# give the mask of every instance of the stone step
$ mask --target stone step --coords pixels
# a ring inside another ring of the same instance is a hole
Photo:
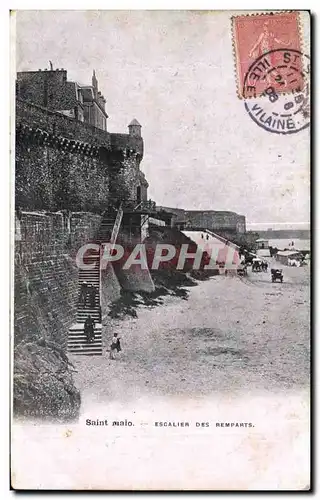
[[[100,259],[91,259],[86,257],[82,260],[84,261],[80,261],[78,266],[79,270],[88,271],[98,268],[99,266]],[[86,267],[86,266],[90,266],[90,269]],[[85,264],[84,265],[82,268],[81,264]]]
[[[84,264],[87,264],[93,266],[94,264],[98,264],[100,259],[100,253],[99,251],[99,256],[93,256],[95,257],[88,256],[83,256]],[[80,262],[82,262],[81,260]]]
[[[101,348],[100,346],[95,348],[83,347],[78,348],[77,346],[75,349],[75,347],[68,349],[68,352],[74,355],[88,355],[86,356],[92,355],[90,356],[97,355],[102,355],[102,346]]]
[[[79,269],[79,273],[78,274],[79,278],[85,279],[86,278],[81,278],[86,276],[99,277],[100,271],[100,263],[98,266],[91,270],[81,269]]]
[[[94,286],[95,286],[95,298],[96,300],[100,297],[99,296],[100,287],[94,283],[89,283]],[[89,305],[90,301],[90,297],[88,293],[87,298],[87,302]],[[80,299],[81,288],[79,284],[79,286],[78,293]]]
[[[99,280],[100,272],[100,267],[99,269],[92,271],[79,271],[79,280],[85,280],[86,277],[90,278],[97,279]]]
[[[69,328],[69,332],[83,330],[83,324],[79,323],[75,323]],[[102,324],[100,323],[96,323],[95,325],[95,329],[101,330],[102,328]]]
[[[76,340],[69,342],[67,347],[68,349],[73,348],[77,348],[94,347],[98,347],[102,348],[102,341],[100,337],[100,339],[96,339],[96,337],[93,342],[88,343],[86,340],[86,338],[84,338],[77,341],[78,340]]]
[[[88,260],[88,262],[84,264],[87,264],[93,267],[90,268],[90,269],[84,267],[84,268],[79,267],[79,271],[84,272],[89,272],[96,271],[99,267],[99,261],[101,260]],[[94,267],[92,266],[94,265]]]
[[[77,307],[80,308],[87,310],[95,307],[99,305],[100,304],[99,295],[97,292],[96,295],[94,303],[94,307],[92,307],[91,302],[88,298],[85,304],[84,301],[81,301],[81,303],[78,299],[77,303]]]
[[[79,291],[79,293],[83,282],[84,281],[88,282],[86,283],[92,285],[97,289],[95,290],[99,289],[99,281],[97,280],[92,280],[94,279],[90,280],[88,277],[88,279],[80,280],[78,283]]]
[[[100,253],[98,249],[88,249],[84,254],[85,258],[92,258],[99,259],[99,257]],[[92,243],[94,243],[93,241]]]
[[[97,268],[93,270],[79,270],[79,279],[85,279],[86,276],[91,277],[98,279],[99,279],[100,271],[100,267]]]
[[[87,319],[89,315],[83,314],[79,314],[78,313],[76,318],[78,322],[84,324],[86,319]],[[97,312],[97,314],[91,314],[91,318],[96,322],[100,320],[100,316]]]
[[[84,324],[82,323],[78,323],[79,327],[77,330],[69,330],[69,336],[73,336],[76,335],[76,336],[80,335],[84,335]],[[102,332],[101,326],[100,328],[95,326],[94,329],[95,334],[101,336]],[[100,323],[95,323],[95,325],[99,324]]]
[[[77,307],[79,307],[87,310],[92,308],[92,303],[89,296],[88,295],[87,299],[85,303],[84,300],[79,301],[80,291],[79,292],[77,304]],[[96,289],[94,304],[97,305],[98,305],[100,301],[99,298],[99,289]]]
[[[94,310],[96,311],[86,312],[88,311],[77,312],[77,318],[82,318],[80,319],[86,318],[90,315],[95,321],[99,320],[99,315],[100,317],[99,310]]]
[[[78,283],[79,291],[79,293],[83,282],[84,281],[86,281],[88,284],[93,285],[94,285],[96,289],[99,289],[99,281],[97,280],[89,280],[89,277],[88,279],[80,280]]]
[[[69,337],[75,336],[84,335],[84,324],[82,323],[77,323],[78,326],[76,330],[75,329],[71,330],[69,328],[69,333],[68,331]],[[95,326],[94,329],[95,334],[101,336],[102,334],[102,330],[100,326],[100,328]],[[95,325],[96,325],[100,323],[95,323]]]
[[[68,348],[71,347],[85,346],[98,347],[102,347],[102,339],[96,338],[95,338],[93,342],[88,343],[85,336],[84,338],[80,339],[70,339],[70,341],[68,341]]]
[[[88,313],[77,313],[76,316],[76,321],[82,324],[84,324],[85,320],[89,317],[89,314],[96,324],[97,323],[100,321],[100,315],[98,311],[94,312]]]
[[[83,304],[78,304],[77,312],[80,313],[90,313],[90,311],[96,312],[94,311],[99,311],[100,305],[99,301],[96,301],[94,307],[86,307],[85,308]]]
[[[82,330],[82,334],[81,332],[69,334],[68,341],[68,343],[78,343],[83,341],[84,343],[86,340],[86,335],[85,335]],[[102,340],[102,333],[100,332],[96,332],[95,335],[95,340],[103,341]]]
[[[87,339],[86,335],[82,334],[78,334],[77,336],[69,336],[68,341],[68,345],[71,344],[77,345],[82,343],[87,345],[88,344],[86,339]],[[95,337],[94,342],[101,343],[102,343],[102,336],[100,331],[100,334],[95,334]]]
[[[94,313],[99,311],[99,305],[95,306],[97,307],[91,307],[87,309],[85,308],[78,308],[77,312],[78,314],[81,313],[87,313],[89,314]]]
[[[78,334],[82,332],[83,334],[84,330],[84,324],[82,323],[76,323],[76,328],[73,324],[73,326],[69,328],[69,335]],[[98,334],[100,333],[101,335],[102,330],[101,323],[96,322],[94,326],[94,331]]]
[[[79,274],[90,274],[88,275],[94,274],[98,274],[100,270],[100,267],[97,263],[97,266],[92,269],[79,269]]]
[[[99,307],[95,307],[97,308],[85,309],[81,309],[77,310],[77,315],[80,316],[87,316],[92,315],[90,316],[95,316],[99,315]]]
[[[96,300],[94,304],[94,305],[89,302],[86,304],[82,303],[78,303],[77,310],[77,312],[84,312],[88,313],[96,311],[98,311],[100,306],[99,300]]]
[[[83,343],[86,342],[86,335],[82,334],[81,336],[80,334],[78,335],[69,336],[68,343],[68,345],[75,344]],[[101,333],[99,334],[95,334],[95,341],[103,342],[102,341],[102,337]]]
[[[86,335],[84,333],[84,324],[79,322],[72,325],[69,329],[68,341],[67,346],[67,352],[71,354],[92,356],[97,355],[102,355],[102,327],[101,323],[96,323],[95,328],[94,326],[95,337],[93,342],[88,343],[86,339]]]
[[[79,282],[86,281],[87,281],[87,278],[92,280],[95,281],[99,281],[100,275],[100,269],[98,273],[79,273]]]
[[[102,356],[102,349],[100,350],[99,348],[99,351],[88,352],[86,351],[80,351],[82,352],[76,351],[76,352],[73,350],[68,352],[71,352],[69,353],[75,356]]]
[[[88,310],[97,306],[100,304],[99,295],[97,292],[96,295],[94,303],[94,307],[92,307],[91,302],[88,298],[85,304],[84,301],[79,302],[79,300],[78,299],[77,306],[78,308],[82,308],[83,309]]]
[[[79,273],[84,274],[97,274],[99,272],[100,268],[100,264],[101,263],[97,262],[94,268],[89,269],[85,268],[79,267]],[[88,265],[90,264],[91,266],[91,263],[87,263]]]
[[[78,285],[81,286],[84,280],[85,282],[92,284],[96,284],[100,282],[99,278],[92,276],[83,276],[85,277],[80,277],[82,278],[78,280]]]
[[[99,251],[99,255],[86,255],[82,256],[82,258],[84,261],[84,263],[93,264],[95,262],[99,262],[100,257],[100,253]]]
[[[100,259],[84,259],[84,263],[83,261],[84,266],[78,265],[79,271],[91,271],[99,268],[99,265]],[[87,266],[90,266],[90,268],[85,267]],[[82,263],[83,262],[79,263],[82,264]]]
[[[97,288],[99,288],[99,280],[94,279],[86,278],[87,279],[79,280],[78,285],[80,290],[81,284],[82,286],[83,281],[86,281],[88,284],[93,285]]]
[[[84,324],[82,324],[82,329],[77,331],[74,331],[70,332],[69,330],[68,343],[71,339],[72,342],[74,342],[80,339],[86,339],[86,335],[84,332]],[[100,330],[94,329],[96,339],[100,339],[101,341],[102,335],[102,331]]]
[[[78,307],[86,309],[90,309],[91,307],[91,301],[88,299],[85,304],[83,301],[79,302],[79,300],[78,299],[77,305]],[[94,300],[95,305],[99,305],[100,304],[99,295],[100,294],[96,293],[95,302]]]

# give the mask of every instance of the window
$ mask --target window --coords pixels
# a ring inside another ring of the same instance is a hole
[[[141,186],[137,186],[137,202],[140,203],[141,201]]]

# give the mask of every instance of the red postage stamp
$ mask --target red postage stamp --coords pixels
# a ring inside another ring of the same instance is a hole
[[[293,91],[303,87],[303,73],[302,68],[297,68],[293,65],[301,61],[291,61],[295,71],[291,70],[289,64],[285,77],[278,69],[281,65],[283,54],[279,52],[285,50],[301,51],[299,23],[299,12],[288,12],[261,14],[241,15],[232,17],[233,39],[237,77],[238,94],[240,98],[244,97],[245,90],[243,85],[248,84],[248,75],[258,59],[264,66],[264,81],[259,81],[258,75],[250,75],[255,81],[256,96],[260,95],[265,92],[266,83],[277,92],[281,93]]]

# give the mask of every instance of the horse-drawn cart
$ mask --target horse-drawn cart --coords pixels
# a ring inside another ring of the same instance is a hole
[[[237,269],[237,275],[240,276],[247,276],[248,272],[247,274],[247,266],[244,264],[240,264],[240,265]]]
[[[252,263],[252,272],[261,272],[262,270],[262,260],[258,258],[253,258]]]
[[[277,280],[281,282],[282,284],[283,280],[283,271],[280,269],[271,269],[271,279],[273,283],[277,281]]]

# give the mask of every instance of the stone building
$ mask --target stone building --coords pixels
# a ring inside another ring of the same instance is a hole
[[[133,246],[144,239],[149,218],[162,221],[163,213],[157,214],[155,203],[148,199],[148,183],[140,168],[144,153],[144,146],[140,123],[135,118],[129,123],[127,133],[108,133],[107,126],[106,102],[98,88],[98,82],[94,72],[91,87],[68,81],[66,69],[53,70],[52,65],[50,70],[23,72],[17,74],[15,164],[15,205],[16,210],[15,273],[15,339],[36,336],[47,336],[72,353],[102,354],[101,323],[110,303],[120,297],[121,290],[153,292],[155,288],[150,271],[136,266],[127,270],[120,264],[100,268],[105,243],[121,243],[127,252]],[[82,340],[84,322],[89,313],[88,306],[79,304],[79,293],[84,280],[95,287],[95,300],[90,311],[97,324],[95,344],[91,345]],[[220,213],[180,211],[181,217],[195,225],[207,225],[207,229],[214,229]],[[97,264],[96,268],[88,271],[78,267],[77,258],[80,248],[92,241],[98,248],[89,258],[94,258]],[[237,214],[229,213],[221,218],[229,228],[235,229],[242,220]],[[176,211],[172,209],[167,220],[169,224]],[[174,228],[165,228],[167,232],[180,233]]]
[[[107,133],[107,125],[106,100],[99,90],[95,71],[93,73],[91,86],[68,81],[66,69],[53,70],[52,65],[50,70],[21,72],[17,74],[16,115],[16,203],[23,209],[89,211],[95,213],[102,212],[121,201],[127,213],[139,206],[148,212],[148,183],[140,167],[143,156],[143,141],[140,123],[135,119],[128,124],[128,133]]]
[[[103,130],[107,130],[107,120],[108,116],[105,110],[106,99],[104,97],[98,89],[98,82],[94,71],[93,70],[92,82],[92,86],[82,86],[80,89],[80,95],[82,99],[84,112],[84,121],[94,126]]]
[[[148,199],[148,182],[140,168],[144,147],[140,123],[135,119],[129,123],[127,133],[114,134],[107,131],[106,101],[98,89],[98,83],[94,72],[91,87],[68,81],[66,69],[53,70],[52,66],[49,70],[18,73],[16,87],[15,192],[15,339],[47,335],[63,348],[81,348],[81,352],[101,354],[101,320],[110,302],[120,297],[120,289],[154,291],[154,285],[149,271],[137,269],[127,271],[109,266],[105,269],[99,267],[101,251],[116,230],[115,240],[125,244],[143,240],[149,217],[155,214],[155,203]],[[78,250],[88,243],[94,243],[99,249],[94,257],[98,264],[95,270],[85,271],[77,266]],[[77,301],[83,279],[95,287],[96,299],[91,312]],[[86,346],[80,338],[83,333],[83,323],[90,312],[97,325],[95,345]]]
[[[64,69],[53,69],[51,64],[50,70],[45,69],[36,71],[18,72],[17,77],[16,90],[16,94],[18,98],[36,105],[65,114],[67,116],[86,123],[103,130],[107,131],[107,120],[108,116],[105,109],[106,100],[98,88],[98,81],[93,70],[92,85],[82,85],[76,82],[68,81],[67,76],[67,71]]]
[[[241,234],[246,232],[246,221],[245,217],[234,212],[226,211],[200,210],[189,210],[167,207],[158,207],[158,210],[171,215],[171,225],[183,230],[187,229],[192,230],[210,230],[214,232],[222,233],[230,238],[237,234]]]

